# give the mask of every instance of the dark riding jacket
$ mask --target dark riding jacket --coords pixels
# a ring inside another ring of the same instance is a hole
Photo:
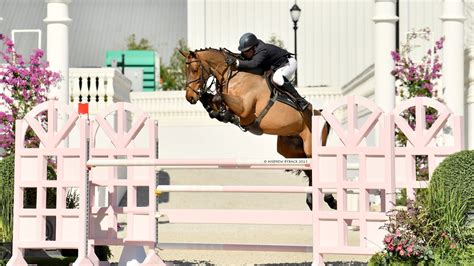
[[[273,67],[275,69],[276,69],[288,63],[288,57],[293,55],[286,50],[274,45],[265,43],[259,39],[254,56],[249,60],[239,60],[238,69],[248,69],[261,68],[265,71]]]

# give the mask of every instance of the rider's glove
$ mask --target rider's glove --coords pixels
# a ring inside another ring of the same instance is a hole
[[[226,57],[225,61],[227,65],[231,66],[235,66],[237,65],[236,60],[236,58],[229,56],[227,57]]]

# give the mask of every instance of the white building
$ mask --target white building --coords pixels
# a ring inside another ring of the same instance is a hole
[[[396,31],[395,24],[398,17],[399,25],[398,29],[399,43],[404,42],[407,31],[428,27],[433,31],[433,40],[443,36],[447,37],[443,61],[445,95],[449,106],[458,114],[466,114],[466,136],[471,138],[467,143],[469,148],[474,148],[474,115],[467,115],[474,113],[474,0],[437,0],[427,1],[389,0],[355,0],[349,1],[301,0],[297,2],[302,11],[298,24],[298,80],[300,92],[320,108],[344,95],[355,94],[373,98],[381,105],[391,105],[394,100],[393,79],[389,74],[391,61],[388,53],[396,48]],[[70,11],[69,37],[70,61],[75,63],[91,54],[97,59],[97,48],[83,50],[88,40],[92,40],[110,29],[115,29],[114,23],[109,23],[110,15],[127,5],[130,17],[124,16],[118,18],[123,25],[141,25],[142,21],[149,21],[148,15],[140,17],[140,10],[158,8],[163,18],[174,20],[174,28],[157,26],[158,31],[171,34],[161,38],[159,43],[168,43],[166,49],[159,52],[167,55],[174,46],[168,44],[183,34],[191,49],[210,47],[226,47],[237,52],[238,39],[244,32],[252,32],[266,42],[272,35],[283,41],[284,45],[290,52],[294,51],[294,32],[289,10],[295,2],[291,0],[223,0],[190,0],[177,4],[173,1],[161,2],[159,8],[146,0],[113,2],[107,9],[103,2],[89,0],[47,1],[45,2],[64,2]],[[241,133],[237,127],[221,124],[209,119],[200,106],[191,106],[184,99],[184,92],[131,93],[130,99],[158,119],[162,129],[162,139],[179,138],[178,142],[162,141],[162,156],[178,157],[183,151],[200,150],[195,156],[204,156],[202,147],[206,147],[208,158],[226,154],[230,157],[239,156],[252,156],[256,144],[265,147],[255,157],[267,157],[275,154],[275,138],[271,136],[253,136],[248,133]],[[8,0],[0,5],[0,16],[4,18],[0,25],[0,29],[10,30],[16,26],[8,23],[14,13],[11,9],[34,3],[41,19],[46,18],[46,4],[38,1],[18,1]],[[186,143],[186,134],[204,135],[213,146],[220,147],[215,151],[209,150],[209,144],[202,140],[198,143]],[[109,85],[107,95],[113,94],[114,100],[127,99],[127,89]],[[70,92],[75,99],[82,93],[78,90],[76,81],[73,77],[70,83]],[[114,76],[115,83],[122,84],[120,74],[113,71],[107,77],[102,74],[102,81]],[[35,28],[46,29],[46,24],[36,22]],[[104,85],[93,95],[104,95],[100,90],[107,89]],[[80,71],[74,70],[69,76],[78,77]],[[80,62],[69,66],[84,66],[90,63]],[[144,35],[155,30],[147,26]],[[91,11],[104,11],[104,16]],[[377,68],[382,68],[376,76]]]

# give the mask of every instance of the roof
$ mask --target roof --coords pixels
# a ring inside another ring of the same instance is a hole
[[[163,61],[167,63],[180,38],[186,40],[187,32],[187,7],[186,0],[73,0],[69,6],[69,16],[72,20],[69,30],[70,67],[104,66],[106,50],[126,50],[127,38],[134,33],[138,42],[142,38],[147,39],[159,53]],[[2,0],[0,4],[0,16],[3,20],[0,24],[0,31],[10,36],[11,29],[42,29],[42,48],[46,48],[46,25],[43,21],[46,17],[46,1],[30,0]],[[29,51],[36,47],[37,39],[36,35],[30,34],[17,35],[15,42],[19,52]]]

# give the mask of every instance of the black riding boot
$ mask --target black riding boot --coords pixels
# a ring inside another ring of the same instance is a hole
[[[283,85],[281,87],[285,89],[287,91],[296,99],[296,103],[300,110],[300,111],[304,111],[309,105],[310,103],[303,98],[297,91],[291,83],[285,79],[285,81]]]

